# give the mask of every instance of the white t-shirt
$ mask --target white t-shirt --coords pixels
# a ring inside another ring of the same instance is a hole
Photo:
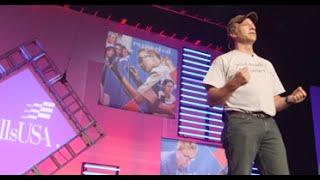
[[[148,77],[142,85],[138,87],[137,91],[149,101],[153,103],[158,97],[156,93],[152,89],[153,86],[160,82],[160,83],[164,81],[166,79],[171,79],[170,75],[171,71],[170,68],[165,65],[161,64],[160,65],[152,69]]]
[[[148,90],[152,88],[152,86],[153,86],[159,82],[161,82],[166,79],[171,79],[170,74],[171,70],[166,66],[162,64],[160,64],[160,65],[152,69],[149,76],[146,80],[137,90],[142,96],[147,90]]]
[[[223,87],[228,81],[230,81],[239,70],[244,67],[248,67],[250,76],[249,82],[235,90],[226,102],[224,106],[226,110],[247,111],[254,112],[258,111],[262,111],[269,115],[274,116],[276,112],[274,101],[274,96],[278,95],[286,91],[285,90],[277,75],[275,70],[273,66],[269,61],[264,59],[260,57],[255,54],[251,56],[238,50],[233,50],[217,57],[213,62],[203,81],[203,83],[219,88]]]
[[[164,100],[163,104],[164,103],[167,104],[171,104],[175,103],[176,99],[174,95],[170,94],[170,97],[169,98],[165,97]],[[163,91],[159,91],[158,96],[158,97],[160,100],[162,96],[165,96]]]

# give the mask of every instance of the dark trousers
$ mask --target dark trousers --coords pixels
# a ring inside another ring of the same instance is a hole
[[[267,117],[261,118],[253,116],[249,114],[242,113],[232,114],[224,113],[224,123],[225,123],[222,135],[222,142],[225,149],[226,155],[228,162],[228,175],[251,175],[254,159],[258,160],[259,169],[262,175],[287,175],[289,174],[286,151],[281,135],[275,120],[271,117]]]

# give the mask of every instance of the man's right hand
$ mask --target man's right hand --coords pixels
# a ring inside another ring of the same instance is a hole
[[[233,79],[234,82],[237,87],[239,87],[246,84],[250,80],[250,76],[249,72],[248,67],[243,67],[245,68],[241,68],[235,75]]]

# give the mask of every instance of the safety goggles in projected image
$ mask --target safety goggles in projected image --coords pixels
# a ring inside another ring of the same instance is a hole
[[[72,128],[67,120],[59,109],[58,106],[45,89],[40,83],[35,74],[31,68],[26,67],[10,77],[0,81],[0,97],[1,101],[0,106],[0,147],[1,151],[0,156],[0,174],[22,174],[48,156],[60,147],[76,136],[76,132]]]

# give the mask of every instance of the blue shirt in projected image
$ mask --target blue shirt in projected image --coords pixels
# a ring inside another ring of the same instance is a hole
[[[121,82],[118,79],[114,73],[110,68],[105,66],[104,75],[104,80],[103,85],[104,83],[104,89],[105,93],[109,94],[110,98],[110,105],[111,107],[120,108],[125,104],[131,99],[122,86]]]
[[[109,67],[105,66],[104,67],[104,77],[103,81],[104,87],[104,92],[110,95],[110,104],[109,106],[117,108],[121,108],[128,103],[132,99],[129,94],[125,89],[114,73]],[[129,63],[129,59],[123,59],[117,60],[118,69],[121,75],[131,82],[129,83],[132,84],[135,89],[136,87],[132,77],[130,77],[129,68],[130,64]],[[148,106],[146,102],[139,104],[141,110],[144,112],[148,112]]]

